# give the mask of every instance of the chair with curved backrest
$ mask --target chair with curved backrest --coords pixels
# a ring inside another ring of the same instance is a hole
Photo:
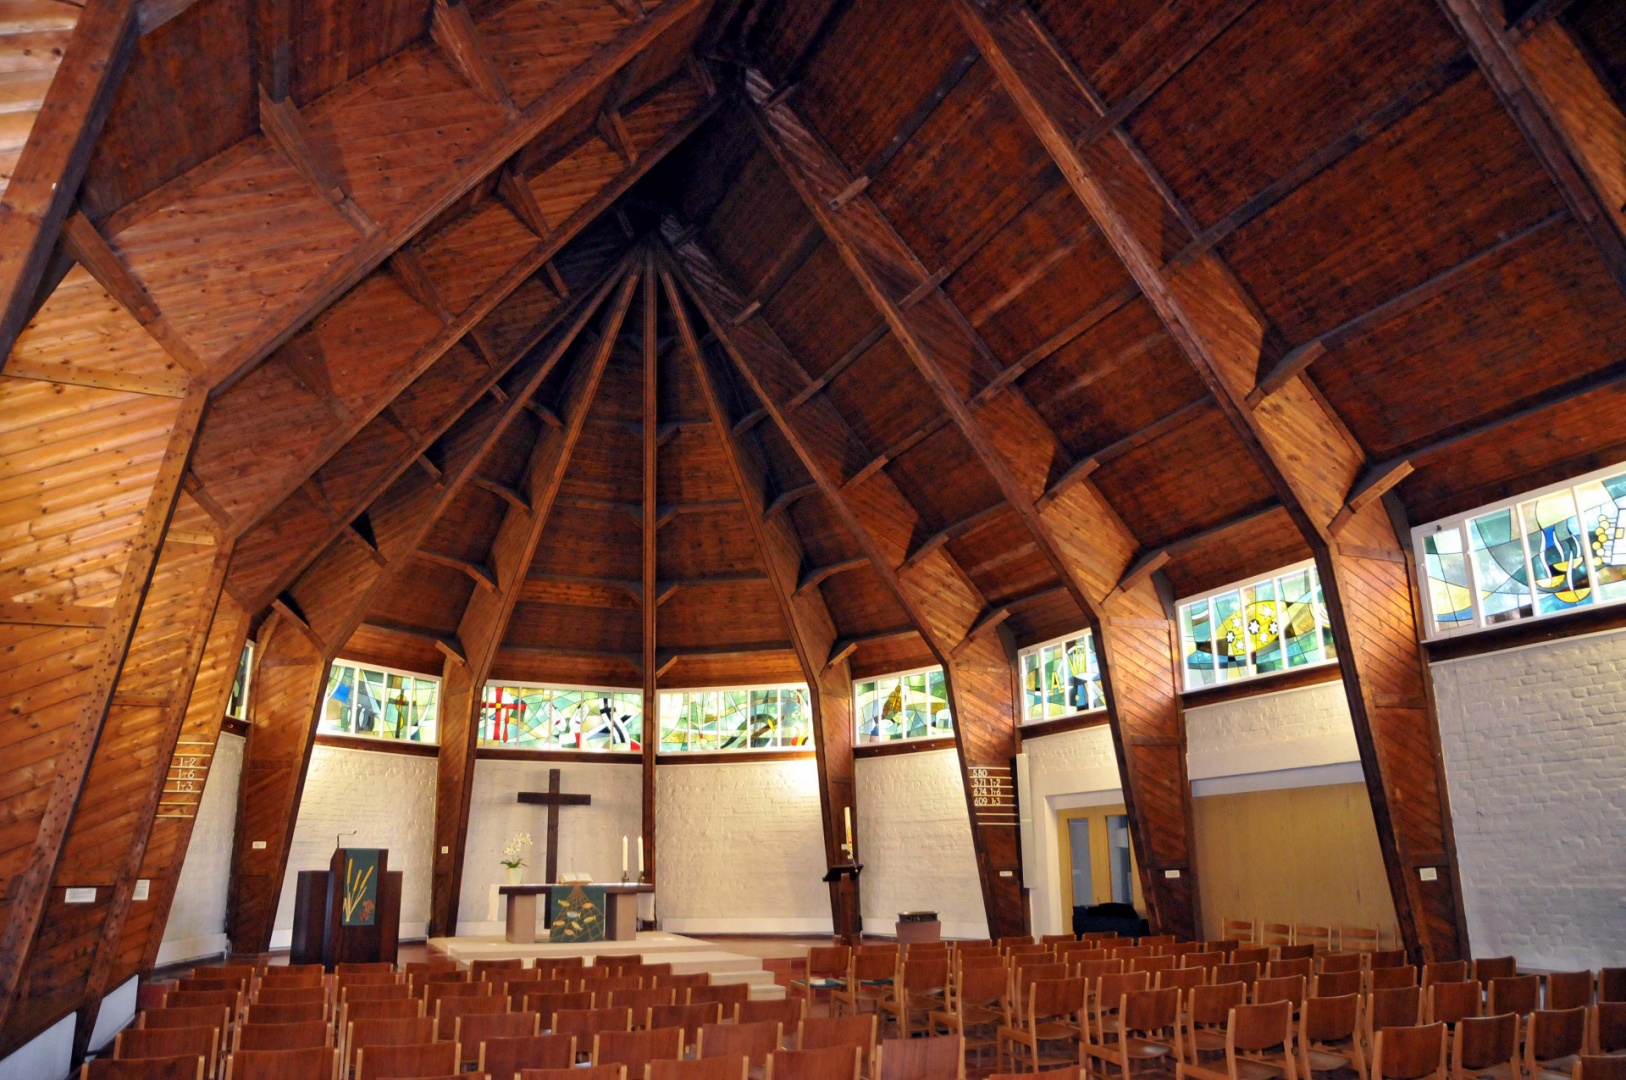
[[[353,1020],[347,1026],[342,1045],[344,1068],[353,1068],[359,1049],[368,1046],[388,1046],[415,1045],[433,1042],[434,1022],[429,1016],[404,1019]]]
[[[966,1080],[963,1040],[955,1035],[886,1040],[876,1048],[873,1080]]]
[[[648,1028],[661,1028],[676,1027],[684,1030],[685,1044],[692,1047],[702,1026],[721,1023],[726,1019],[732,1019],[731,1015],[725,1014],[723,1006],[716,1002],[701,1002],[679,1005],[654,1006],[649,1011]]]
[[[630,1010],[624,1007],[619,1009],[603,1008],[580,1010],[557,1010],[552,1015],[551,1021],[545,1022],[547,1030],[556,1035],[572,1035],[577,1038],[578,1052],[591,1052],[594,1036],[603,1032],[625,1033],[631,1031],[632,1018]]]
[[[1367,969],[1371,970],[1383,968],[1392,968],[1405,966],[1408,962],[1406,951],[1402,948],[1387,950],[1379,949],[1368,955]]]
[[[509,967],[511,968],[500,968],[482,969],[476,977],[478,981],[491,982],[498,985],[530,981],[535,982],[545,979],[546,972],[540,968]]]
[[[233,1051],[289,1050],[333,1045],[333,1029],[324,1021],[308,1021],[301,1023],[286,1023],[266,1024],[246,1023],[238,1026],[233,1035]]]
[[[681,1028],[656,1028],[637,1031],[601,1031],[593,1037],[592,1063],[596,1065],[620,1063],[627,1067],[629,1077],[643,1075],[645,1065],[656,1060],[678,1060],[684,1055],[684,1036]]]
[[[659,1060],[648,1063],[643,1072],[644,1080],[748,1080],[751,1065],[747,1057],[730,1055],[711,1059],[671,1060]]]
[[[1089,1040],[1100,1043],[1115,1037],[1119,1029],[1119,1008],[1125,994],[1150,989],[1150,974],[1143,972],[1125,972],[1120,974],[1104,975],[1093,983],[1086,983],[1092,1010],[1088,1018],[1087,1032]]]
[[[1381,947],[1381,931],[1376,928],[1347,925],[1340,926],[1339,937],[1339,946],[1343,951],[1358,953],[1374,953]]]
[[[722,1023],[708,1023],[700,1027],[695,1040],[695,1056],[702,1059],[707,1058],[743,1056],[748,1059],[751,1067],[765,1068],[768,1057],[779,1049],[782,1038],[781,1025],[776,1021],[762,1021],[748,1024]]]
[[[1248,986],[1239,980],[1195,988],[1187,999],[1187,1015],[1188,1033],[1183,1042],[1185,1062],[1195,1065],[1201,1064],[1201,1053],[1223,1053],[1226,1049],[1226,1036],[1231,1010],[1246,1003]]]
[[[1225,962],[1229,964],[1256,963],[1262,972],[1264,967],[1273,957],[1271,948],[1263,946],[1251,946],[1234,949],[1227,956]]]
[[[1116,1040],[1083,1043],[1081,1057],[1087,1070],[1106,1075],[1109,1068],[1117,1068],[1123,1080],[1132,1080],[1135,1065],[1153,1065],[1167,1059],[1178,1064],[1182,1057],[1181,993],[1177,988],[1163,990],[1144,990],[1127,993],[1121,997],[1118,1012],[1118,1031]]]
[[[1626,1002],[1610,1001],[1600,1001],[1591,1008],[1591,1045],[1590,1050],[1593,1055],[1613,1055],[1626,1053]]]
[[[485,1041],[502,1038],[535,1038],[540,1032],[540,1015],[532,1012],[509,1012],[505,1013],[462,1015],[456,1018],[452,1038],[462,1049],[463,1065],[478,1062]]]
[[[1127,963],[1139,959],[1156,955],[1156,945],[1133,945],[1123,944],[1111,948],[1110,955],[1123,960]]]
[[[770,1020],[779,1022],[783,1030],[782,1043],[788,1048],[793,1044],[801,1021],[806,1013],[806,1000],[787,995],[784,999],[758,1001],[749,999],[736,1007],[735,1023],[745,1024]]]
[[[542,970],[541,978],[579,978],[586,965],[584,956],[577,956],[539,958],[533,962],[532,970]]]
[[[1181,1000],[1186,1000],[1192,990],[1207,984],[1207,968],[1177,968],[1157,972],[1154,978],[1154,988],[1158,989],[1177,988],[1183,991],[1186,996]]]
[[[707,971],[698,973],[657,975],[652,978],[653,987],[677,989],[677,1003],[685,1003],[689,991],[693,988],[711,986],[711,975]]]
[[[300,1048],[239,1050],[228,1056],[224,1080],[331,1080],[336,1073],[338,1051],[330,1045]]]
[[[998,938],[995,943],[1003,950],[1016,946],[1030,946],[1035,944],[1035,938],[1029,934],[1024,936],[1007,936]]]
[[[1038,1071],[1044,1062],[1043,1044],[1067,1043],[1060,1057],[1052,1053],[1050,1061],[1073,1061],[1079,1058],[1079,1045],[1085,1040],[1087,1031],[1086,982],[1082,977],[1056,979],[1039,979],[1020,984],[1014,998],[1016,1014],[1011,1023],[998,1026],[996,1037],[996,1068],[1009,1059],[1014,1069],[1019,1065],[1016,1047],[1024,1047],[1033,1072]]]
[[[1598,970],[1596,997],[1599,1002],[1619,1002],[1626,1001],[1626,967],[1605,967]]]
[[[234,1021],[240,1015],[245,997],[240,991],[230,990],[190,991],[172,990],[166,992],[163,998],[163,1007],[167,1009],[207,1006],[226,1008]]]
[[[1477,980],[1465,980],[1457,982],[1435,982],[1424,990],[1424,1023],[1445,1022],[1449,1027],[1464,1017],[1477,1017],[1481,1015],[1484,997],[1481,985]]]
[[[952,992],[942,1009],[934,1010],[928,1015],[929,1033],[961,1034],[968,1051],[975,1050],[980,1064],[983,1052],[991,1048],[997,1052],[999,1026],[1013,1023],[1013,1004],[1010,981],[1003,966],[961,969]]]
[[[385,1046],[362,1046],[356,1052],[355,1080],[401,1080],[405,1078],[417,1078],[450,1076],[458,1071],[459,1049],[455,1043],[446,1042]]]
[[[323,1007],[324,1011],[328,1010],[331,1000],[325,986],[285,987],[269,987],[261,986],[251,995],[249,1008],[255,1005],[318,1005]]]
[[[542,1019],[542,1025],[545,1030],[551,1030],[552,1015],[557,1012],[587,1010],[594,1008],[597,998],[592,991],[546,992],[524,994],[522,1011],[536,1012]]]
[[[1306,998],[1306,979],[1301,974],[1278,978],[1261,978],[1253,987],[1252,999],[1254,1004],[1265,1004],[1280,1000],[1289,1001],[1296,1010]]]
[[[439,1002],[447,999],[473,997],[491,997],[494,987],[489,983],[463,983],[448,982],[424,984],[422,996],[425,1003],[425,1015],[435,1016]]]
[[[900,966],[889,996],[878,1003],[883,1023],[888,1017],[892,1019],[901,1038],[909,1038],[914,1028],[912,1021],[918,1014],[921,1027],[929,1027],[931,1011],[943,1007],[949,987],[949,962],[947,954],[905,958]]]
[[[535,978],[537,979],[510,980],[500,983],[500,989],[493,994],[508,999],[510,1009],[517,1011],[525,1011],[525,1000],[528,995],[548,993],[563,994],[569,992],[569,980],[561,978]]]
[[[347,975],[389,973],[392,977],[399,974],[394,963],[387,961],[378,962],[349,962],[337,963],[334,967],[335,974],[341,977]]]
[[[1313,960],[1317,954],[1318,946],[1313,943],[1299,944],[1294,944],[1278,946],[1275,951],[1275,959],[1284,961],[1308,959]]]
[[[1544,1007],[1548,1009],[1562,1009],[1592,1005],[1594,974],[1591,970],[1566,972],[1549,972],[1546,977]]]
[[[1315,976],[1310,983],[1310,993],[1312,997],[1339,997],[1351,994],[1362,994],[1364,987],[1364,973],[1358,970],[1337,972],[1324,972]]]
[[[1224,965],[1227,961],[1227,955],[1222,952],[1206,950],[1182,954],[1179,959],[1181,968],[1191,968],[1211,972]]]
[[[845,988],[850,973],[851,949],[847,946],[815,946],[808,950],[806,973],[803,978],[790,980],[789,987],[792,992],[800,991],[801,996],[808,998],[817,993],[826,993]]]
[[[1375,1031],[1385,1027],[1409,1027],[1418,1025],[1422,1015],[1422,989],[1414,985],[1376,990],[1367,996],[1365,1013],[1366,1025],[1366,1042],[1369,1047],[1373,1045]]]
[[[1277,922],[1266,922],[1261,925],[1258,941],[1260,945],[1279,947],[1292,944],[1292,929],[1290,924]]]
[[[722,1006],[724,1018],[733,1016],[739,1004],[749,1000],[750,984],[742,982],[709,984],[688,988],[687,1004],[715,1003]],[[677,1003],[684,1003],[681,996]]]
[[[525,1068],[517,1074],[522,1080],[629,1080],[629,1072],[623,1064],[608,1064],[601,1066],[581,1066],[569,1068]],[[478,1080],[477,1076],[468,1080]]]
[[[1479,1077],[1492,1077],[1496,1080],[1519,1080],[1519,1019],[1514,1013],[1504,1013],[1499,1015],[1463,1017],[1457,1021],[1452,1036],[1451,1062],[1453,1080],[1468,1080]]]
[[[1391,989],[1418,985],[1416,967],[1408,964],[1399,967],[1383,968],[1371,968],[1367,974],[1367,985],[1369,993],[1385,989]]]
[[[1251,961],[1243,963],[1229,963],[1216,966],[1213,970],[1213,984],[1240,982],[1246,985],[1250,991],[1259,978],[1261,966],[1256,962]]]
[[[363,983],[342,982],[337,984],[337,1000],[342,1003],[379,1000],[393,1000],[412,999],[411,987],[403,982],[393,982]]]
[[[80,1080],[204,1080],[204,1058],[196,1055],[182,1055],[173,1057],[156,1059],[118,1060],[103,1058],[84,1062],[80,1071]]]
[[[510,1078],[521,1070],[531,1068],[546,1069],[574,1067],[579,1053],[579,1044],[573,1036],[542,1035],[526,1037],[503,1037],[482,1039],[478,1052],[477,1072],[488,1076]]]
[[[295,1004],[267,1004],[251,1003],[246,1006],[243,1016],[243,1023],[300,1023],[312,1021],[326,1021],[330,1019],[325,1002],[315,1001]]]
[[[523,958],[512,958],[484,959],[475,959],[470,961],[469,970],[472,978],[479,980],[485,973],[495,971],[514,971],[525,970]]]
[[[137,1014],[136,1027],[190,1027],[203,1026],[214,1027],[223,1033],[228,1030],[230,1017],[228,1011],[222,1006],[198,1006],[178,1008],[162,1008],[147,1010]]]
[[[1362,954],[1353,952],[1340,952],[1336,953],[1326,953],[1316,957],[1317,974],[1327,974],[1363,971],[1365,966]]]
[[[1470,977],[1487,986],[1492,979],[1514,977],[1517,973],[1517,959],[1512,956],[1478,958],[1472,961]]]
[[[634,1029],[645,1027],[649,1010],[656,1006],[673,1006],[676,1002],[678,993],[676,988],[662,988],[620,989],[608,991],[606,1003],[608,1007],[626,1007],[632,1010]]]
[[[1314,962],[1309,958],[1286,959],[1271,960],[1264,968],[1263,977],[1273,979],[1295,976],[1299,976],[1305,979],[1307,986],[1314,973]]]
[[[1249,918],[1245,919],[1232,917],[1227,917],[1222,920],[1222,927],[1221,938],[1251,943],[1256,939],[1257,927],[1256,920]]]
[[[214,1077],[221,1047],[219,1031],[212,1027],[130,1028],[116,1034],[112,1057],[121,1060],[147,1059],[197,1055],[205,1058],[207,1075]]]
[[[1493,1013],[1512,1012],[1525,1017],[1540,1008],[1540,978],[1536,974],[1492,979],[1488,987],[1487,1011]]]
[[[1561,1076],[1571,1070],[1575,1059],[1585,1053],[1587,1046],[1587,1008],[1576,1008],[1568,1010],[1536,1010],[1530,1013],[1525,1027],[1523,1068],[1527,1077],[1534,1078]]]
[[[829,1017],[807,1017],[802,1021],[798,1031],[796,1049],[802,1050],[827,1048],[834,1046],[857,1047],[861,1052],[863,1062],[872,1061],[877,1040],[878,1018],[872,1013],[853,1016]]]
[[[1338,996],[1316,996],[1306,999],[1301,1008],[1297,1038],[1298,1063],[1301,1080],[1309,1080],[1313,1073],[1353,1068],[1357,1077],[1365,1077],[1363,998],[1357,991]]]
[[[1130,963],[1130,969],[1136,971],[1144,971],[1155,975],[1159,972],[1176,968],[1181,958],[1168,955],[1153,955],[1153,956],[1134,958]]]
[[[1576,1062],[1571,1075],[1571,1080],[1626,1080],[1626,1057],[1602,1056],[1587,1055],[1579,1058]]]
[[[830,1008],[833,1015],[846,1011],[856,1014],[863,1011],[866,1003],[878,1012],[880,1001],[889,996],[891,984],[897,973],[898,953],[860,947],[855,954],[846,985],[831,992]]]
[[[816,1049],[776,1051],[768,1060],[764,1080],[860,1080],[863,1052],[857,1047],[835,1046]]]
[[[422,1000],[400,997],[399,999],[367,1000],[343,1003],[340,1008],[337,1030],[341,1047],[351,1024],[359,1020],[417,1019],[424,1016]]]
[[[1371,1073],[1372,1080],[1422,1080],[1426,1077],[1435,1080],[1446,1080],[1447,1044],[1446,1026],[1442,1023],[1428,1025],[1380,1028],[1374,1037]]]
[[[1299,923],[1294,926],[1294,944],[1300,945],[1309,944],[1313,945],[1321,952],[1330,951],[1332,947],[1333,929],[1329,926]]]
[[[1280,1077],[1295,1080],[1297,1070],[1292,1053],[1292,1011],[1289,1003],[1280,1001],[1262,1005],[1236,1005],[1228,1011],[1223,1030],[1224,1068],[1182,1062],[1175,1067],[1177,1080],[1275,1080]]]
[[[1428,963],[1424,964],[1421,971],[1421,985],[1425,990],[1435,982],[1460,982],[1468,979],[1468,961],[1458,960]]]

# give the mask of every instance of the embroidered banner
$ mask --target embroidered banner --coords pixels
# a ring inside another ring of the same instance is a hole
[[[607,923],[605,889],[601,886],[574,885],[566,889],[562,886],[552,889],[550,893],[549,943],[565,943],[600,941],[607,939]]]
[[[372,926],[376,920],[379,867],[379,849],[345,849],[345,877],[341,925],[346,926]]]

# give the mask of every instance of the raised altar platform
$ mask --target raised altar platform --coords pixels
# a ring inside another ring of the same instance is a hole
[[[544,940],[531,943],[509,943],[501,936],[429,937],[427,944],[431,951],[444,954],[465,963],[478,959],[523,958],[529,967],[538,957],[591,956],[639,953],[649,962],[671,963],[675,974],[711,973],[713,983],[746,983],[751,987],[750,996],[756,1000],[784,998],[785,988],[775,982],[772,973],[764,969],[760,958],[728,951],[709,942],[660,931],[642,931],[630,940],[564,944],[551,944]]]

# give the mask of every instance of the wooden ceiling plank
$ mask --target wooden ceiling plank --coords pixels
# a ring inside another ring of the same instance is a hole
[[[333,644],[331,650],[273,626],[262,632],[261,669],[275,671],[274,679],[258,679],[251,705],[256,736],[245,754],[232,863],[232,897],[228,931],[233,941],[261,951],[269,940],[278,888],[270,884],[284,877],[298,797],[308,760],[328,669],[336,653],[366,618],[369,607],[404,571],[435,524],[524,409],[524,405],[571,350],[599,307],[588,306],[546,349],[535,349],[517,364],[510,401],[492,416],[471,420],[462,438],[450,440],[442,482],[425,481],[410,471],[401,473],[367,510],[377,526],[388,564],[381,568],[348,556],[347,547],[331,541],[290,586],[289,595],[313,597],[310,617],[319,618]],[[577,403],[587,363],[574,365],[566,382],[568,399]],[[555,446],[585,418],[585,408],[568,422],[565,434],[549,429],[538,445]],[[477,587],[469,602],[482,610],[499,599],[494,593]],[[460,626],[459,640],[467,650],[486,638]],[[547,508],[532,494],[533,520],[547,517]]]
[[[1104,113],[1094,92],[1030,10],[990,18],[966,0],[954,0],[955,10],[1001,82],[1217,402],[1223,415],[1268,478],[1316,556],[1391,889],[1406,946],[1416,960],[1465,956],[1466,933],[1440,760],[1420,763],[1403,745],[1421,727],[1437,745],[1438,732],[1418,637],[1408,553],[1379,502],[1369,503],[1335,539],[1328,528],[1364,464],[1361,449],[1343,435],[1342,423],[1299,376],[1254,410],[1246,402],[1275,337],[1237,280],[1211,251],[1165,279],[1148,216],[1127,213],[1124,202],[1190,218],[1121,129],[1081,150],[1070,135]],[[1441,853],[1434,882],[1420,882],[1406,860],[1420,851]],[[1350,618],[1344,605],[1362,604],[1362,618]],[[1403,820],[1390,810],[1398,802],[1412,808]],[[1382,695],[1423,707],[1384,705]]]
[[[70,212],[117,87],[133,53],[137,37],[135,0],[86,0],[61,61],[42,102],[3,194],[7,212],[0,220],[0,363],[7,357],[30,316],[30,310],[65,219]]]
[[[869,566],[868,558],[862,556],[808,569],[802,573],[797,582],[794,592],[798,595],[814,588],[824,581],[835,575]]]
[[[497,495],[511,506],[523,513],[529,514],[531,510],[528,500],[521,492],[489,477],[475,476],[469,481],[472,485]]]
[[[350,196],[337,170],[315,149],[310,131],[302,116],[289,98],[273,99],[262,85],[259,92],[260,128],[267,138],[323,199],[344,217],[361,236],[369,237],[379,233],[379,226]]]
[[[480,34],[462,0],[432,0],[430,30],[431,37],[454,68],[483,98],[502,109],[510,119],[519,118],[520,111],[511,99],[501,76],[480,39]]]
[[[657,881],[656,753],[660,743],[657,656],[659,624],[658,579],[658,541],[660,506],[658,501],[659,451],[663,441],[659,412],[659,378],[660,344],[658,310],[660,291],[653,242],[644,250],[641,404],[642,428],[641,525],[641,641],[644,732],[641,747],[641,841],[640,866],[645,871],[640,880],[654,885]]]
[[[471,595],[459,618],[457,639],[465,648],[463,659],[444,665],[437,772],[433,870],[431,881],[431,933],[452,934],[457,926],[482,695],[570,463],[640,281],[635,257],[629,257],[627,271],[610,306],[608,321],[590,356],[577,361],[560,396],[560,413],[567,418],[564,430],[541,429],[527,463],[525,501],[535,508],[531,513],[508,507],[485,560],[493,569],[490,590]]]
[[[413,245],[404,245],[393,253],[388,264],[398,281],[413,298],[439,318],[442,323],[449,324],[454,321],[455,315],[445,303],[430,277]],[[476,330],[471,328],[468,336],[473,336]]]
[[[498,584],[490,568],[480,563],[439,552],[420,548],[414,553],[416,558],[456,570],[469,576],[477,586],[493,594],[498,593]]]

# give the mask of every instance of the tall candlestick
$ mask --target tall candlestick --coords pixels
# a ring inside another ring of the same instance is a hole
[[[645,864],[644,841],[641,834],[638,838],[638,870],[641,876],[645,871]]]
[[[622,872],[624,876],[628,871],[628,838],[625,834],[622,839]]]
[[[853,841],[851,806],[844,806],[845,837],[847,846],[851,848]]]

